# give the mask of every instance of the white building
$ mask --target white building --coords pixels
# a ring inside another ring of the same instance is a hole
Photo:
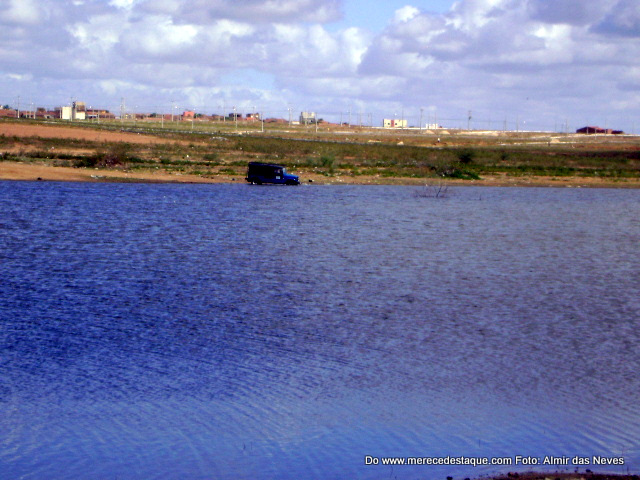
[[[86,108],[84,102],[73,102],[72,106],[65,106],[61,107],[61,113],[60,118],[64,120],[73,120],[71,121],[80,120],[86,120]]]
[[[314,112],[301,112],[300,117],[300,124],[311,124],[316,123],[316,113]]]
[[[63,106],[62,108],[61,106],[61,111],[60,118],[63,120],[72,120],[72,107],[70,106]]]

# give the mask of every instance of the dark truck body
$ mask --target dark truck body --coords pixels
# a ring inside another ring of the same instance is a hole
[[[256,162],[249,162],[246,181],[252,184],[275,184],[296,185],[300,184],[298,176],[294,175],[288,174],[285,167],[281,165]]]

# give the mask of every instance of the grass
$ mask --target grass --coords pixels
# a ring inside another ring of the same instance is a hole
[[[508,133],[492,138],[473,138],[466,134],[449,135],[443,143],[433,135],[403,134],[378,131],[351,132],[347,134],[327,133],[318,136],[303,127],[294,132],[270,130],[264,134],[260,132],[238,135],[228,125],[220,126],[213,137],[211,128],[207,132],[197,124],[191,132],[191,121],[181,128],[163,129],[158,125],[145,125],[138,121],[138,125],[126,125],[127,129],[167,139],[164,143],[139,144],[56,138],[0,136],[0,161],[22,161],[107,169],[160,169],[168,172],[177,171],[205,175],[215,173],[233,175],[243,174],[248,161],[263,161],[283,164],[293,173],[313,173],[329,176],[345,175],[354,177],[368,175],[390,178],[412,178],[417,179],[444,178],[476,180],[486,175],[504,175],[512,177],[528,177],[632,179],[640,179],[640,141],[637,137],[628,139],[613,138],[598,142],[586,137],[564,137],[555,143],[539,141],[530,135]],[[78,128],[122,129],[120,122],[78,125]]]

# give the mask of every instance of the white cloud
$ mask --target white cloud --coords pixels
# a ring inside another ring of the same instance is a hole
[[[331,33],[319,25],[308,26],[304,25],[293,26],[285,24],[279,24],[273,26],[263,38],[264,42],[264,51],[267,63],[263,68],[274,74],[304,78],[330,77],[329,78],[354,76],[361,59],[367,48],[369,37],[365,32],[355,28],[351,28],[341,32]]]
[[[634,77],[627,68],[640,53],[640,44],[621,38],[640,31],[636,26],[640,14],[634,0],[607,0],[586,7],[575,17],[569,13],[585,3],[580,1],[564,0],[552,2],[541,0],[462,0],[444,15],[407,11],[406,15],[398,13],[394,22],[371,43],[358,72],[367,78],[394,77],[404,87],[396,87],[395,97],[406,103],[430,104],[435,97],[452,107],[462,109],[479,109],[488,115],[493,111],[507,111],[534,105],[539,112],[546,114],[567,106],[576,111],[586,110],[584,99],[597,95],[602,103],[619,107],[623,104],[618,99],[630,85],[634,85]],[[387,98],[388,92],[379,92],[377,99]]]
[[[417,16],[420,12],[418,8],[408,5],[402,8],[395,11],[394,18],[394,22],[397,23],[407,22]]]
[[[33,0],[0,0],[0,23],[14,24],[28,26],[36,25],[42,20],[43,12],[36,2]]]
[[[125,9],[130,9],[133,7],[136,2],[136,0],[109,0],[109,4],[118,8]]]
[[[131,60],[147,60],[151,58],[163,59],[177,55],[187,53],[190,49],[194,48],[199,29],[192,25],[174,25],[169,17],[148,17],[141,21],[131,24],[129,28],[121,34],[119,41],[120,47]]]
[[[581,0],[460,0],[445,14],[432,14],[409,4],[395,11],[384,31],[376,35],[356,26],[339,30],[330,23],[341,17],[342,0],[0,0],[0,90],[10,91],[27,86],[53,92],[76,89],[99,96],[119,95],[149,97],[170,92],[173,99],[183,97],[192,103],[212,101],[214,96],[246,96],[256,102],[300,101],[312,109],[315,102],[326,109],[357,103],[388,108],[393,105],[431,105],[443,110],[511,111],[514,105],[535,105],[540,112],[554,112],[563,108],[580,111],[605,107],[622,112],[637,104],[638,75],[637,59],[640,54],[640,11],[635,0],[602,0],[594,3]],[[250,72],[271,80],[262,88],[252,87]]]
[[[204,24],[221,19],[228,19],[246,21],[256,23],[285,22],[290,23],[307,22],[324,23],[338,19],[341,13],[339,0],[161,0],[157,2],[153,0],[149,0],[141,7],[147,11],[169,13],[177,20],[189,23],[199,23]]]

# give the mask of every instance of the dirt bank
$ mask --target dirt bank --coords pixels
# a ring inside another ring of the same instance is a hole
[[[5,162],[0,162],[0,180],[11,180],[32,181],[39,180],[52,181],[119,182],[182,183],[245,183],[243,175],[197,175],[185,173],[169,173],[160,169],[154,171],[86,168],[60,167],[37,163]],[[480,180],[443,180],[437,179],[395,178],[368,175],[356,176],[341,175],[325,176],[302,171],[298,173],[303,183],[330,185],[409,185],[418,186],[443,184],[454,186],[502,186],[561,187],[582,188],[589,187],[612,188],[640,188],[640,179],[619,179],[615,180],[592,177],[511,177],[504,175],[485,176]]]

